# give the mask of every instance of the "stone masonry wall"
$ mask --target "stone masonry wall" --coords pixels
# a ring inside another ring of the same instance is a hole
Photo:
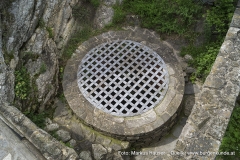
[[[230,26],[224,41],[221,47],[218,55],[212,68],[210,73],[207,78],[203,86],[200,96],[198,100],[195,104],[191,113],[175,147],[175,151],[181,154],[173,157],[179,159],[214,159],[216,155],[200,155],[202,151],[203,152],[218,152],[221,141],[223,137],[229,121],[232,111],[235,105],[236,99],[240,91],[240,7],[240,1],[239,1]],[[191,155],[190,152],[197,152],[198,155]]]
[[[0,111],[3,116],[12,124],[16,127],[17,131],[24,137],[28,139],[43,155],[46,159],[59,159],[63,160],[67,159],[70,160],[74,160],[78,158],[77,154],[73,149],[66,146],[62,143],[58,141],[50,135],[45,131],[36,126],[35,124],[16,108],[6,103],[2,102],[0,102]]]

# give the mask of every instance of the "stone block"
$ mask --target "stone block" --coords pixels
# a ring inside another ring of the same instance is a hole
[[[178,94],[172,99],[172,100],[168,106],[167,106],[166,110],[169,114],[169,115],[173,116],[172,115],[176,113],[179,107],[180,102],[181,104],[182,99],[182,95]]]
[[[240,8],[236,8],[236,9],[232,18],[232,20],[230,24],[230,27],[240,28]]]
[[[203,88],[201,94],[199,98],[199,102],[201,102],[201,104],[214,104],[218,103],[220,98],[221,98],[221,94],[219,90],[212,88],[214,89]]]
[[[97,137],[96,135],[96,142],[101,144],[106,147],[111,143],[111,139],[109,139],[109,138],[98,135]]]
[[[167,107],[175,96],[177,94],[175,93],[173,88],[169,87],[169,88],[164,98],[160,104],[161,105],[156,106],[154,110],[156,111],[157,115],[162,115],[163,111],[164,113]]]
[[[209,120],[211,119],[211,115],[205,110],[199,106],[196,106],[192,112],[191,115],[190,119],[191,117],[191,119],[198,128],[200,129],[205,125],[206,125]]]
[[[93,142],[91,143],[95,142],[96,138],[96,133],[89,129],[88,129],[84,131],[83,132],[85,139],[86,139],[91,142]]]
[[[122,117],[118,117],[108,114],[110,115],[102,115],[106,117],[105,118],[111,121],[118,123],[123,123],[124,122],[124,118]]]
[[[185,71],[187,74],[191,74],[195,72],[197,70],[191,67],[187,67]]]
[[[79,155],[79,159],[80,158],[84,160],[92,160],[91,153],[90,151],[81,151]]]
[[[234,44],[232,40],[225,40],[222,45],[220,49],[220,52],[218,56],[215,61],[218,62],[220,62],[221,65],[221,61],[226,61],[226,59],[222,59],[223,57],[225,57],[229,54],[227,53],[230,53],[234,51],[234,46],[233,46]],[[224,56],[222,57],[220,57],[220,60],[219,57],[220,56],[222,56]],[[213,66],[214,68],[215,66],[215,65]],[[218,68],[220,67],[215,67],[217,68]]]
[[[165,112],[161,115],[160,116],[165,122],[168,121],[171,116],[170,117],[169,113]]]
[[[126,149],[129,148],[129,142],[125,141],[127,142],[121,142],[122,149]]]
[[[181,141],[183,140],[178,140],[176,144],[175,150],[179,152],[183,151],[182,152],[185,150],[186,146],[185,142]]]
[[[215,117],[216,118],[212,118],[211,121],[208,126],[209,126],[207,130],[206,129],[206,133],[207,133],[213,137],[218,140],[222,140],[221,139],[224,135],[228,122],[228,120]]]
[[[197,137],[197,138],[192,141],[188,142],[191,143],[186,147],[185,151],[188,152],[207,152],[207,151],[211,152],[215,151],[216,152],[218,151],[219,143],[214,139],[210,137],[208,137],[200,133]],[[208,158],[210,158],[209,156]],[[215,155],[214,156],[215,158]]]
[[[226,35],[225,40],[226,41],[227,40],[231,40],[235,38],[236,38],[237,34],[237,33],[240,29],[238,28],[230,27]]]
[[[187,53],[184,57],[184,60],[187,62],[191,61],[192,60],[193,60],[192,56],[188,54]]]
[[[53,123],[48,125],[45,127],[45,130],[49,132],[54,131],[58,129],[59,129],[59,125],[57,123]]]
[[[70,140],[71,138],[71,136],[69,132],[61,129],[62,130],[58,130],[56,133],[61,141],[66,142]]]
[[[144,125],[147,124],[148,124],[156,120],[156,114],[152,109],[149,113],[148,111],[148,114],[146,114],[140,117],[127,118],[125,121],[126,125],[126,127],[131,128],[139,127]]]
[[[109,132],[110,134],[113,133],[119,135],[123,135],[124,133],[124,131],[126,127],[125,128],[124,124],[116,124],[116,123],[109,120],[107,120],[105,119],[102,124],[102,129],[104,129],[104,130]]]
[[[163,125],[165,121],[159,116],[158,116],[155,121],[150,124],[154,127],[152,128],[158,128]]]
[[[111,142],[110,146],[114,151],[118,151],[123,149],[121,145],[120,144],[112,143]]]
[[[74,148],[75,147],[77,142],[75,141],[77,140],[71,139],[69,142],[70,146]]]
[[[107,149],[102,146],[103,145],[97,144],[92,144],[92,150],[94,157],[95,160],[100,160],[105,159],[105,157],[107,153]]]
[[[170,90],[170,87],[175,87],[177,83],[177,78],[173,77],[174,76],[169,76],[169,86],[168,84]]]

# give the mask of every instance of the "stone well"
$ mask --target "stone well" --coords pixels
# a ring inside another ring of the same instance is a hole
[[[94,129],[106,135],[138,144],[143,145],[164,136],[176,122],[181,109],[180,105],[182,100],[184,89],[184,81],[183,72],[179,63],[172,49],[165,45],[155,33],[145,29],[133,28],[128,28],[123,31],[111,31],[92,38],[80,45],[68,62],[64,71],[63,84],[64,93],[69,105],[75,114],[86,124],[90,126]]]

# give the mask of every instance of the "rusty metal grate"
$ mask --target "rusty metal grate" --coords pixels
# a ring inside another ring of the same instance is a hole
[[[152,108],[160,102],[166,93],[169,81],[168,74],[165,63],[159,55],[151,49],[146,46],[136,42],[128,40],[118,40],[102,44],[89,51],[83,59],[79,67],[78,74],[78,85],[85,98],[96,107],[110,114],[118,116],[131,116],[140,114]]]

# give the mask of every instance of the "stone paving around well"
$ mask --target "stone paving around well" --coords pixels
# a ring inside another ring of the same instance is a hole
[[[201,85],[200,83],[196,84],[192,84],[192,83],[187,81],[185,86],[185,90],[182,104],[183,106],[182,114],[180,115],[178,123],[170,130],[168,135],[164,136],[160,141],[157,141],[147,147],[143,147],[139,152],[142,152],[148,154],[147,156],[143,155],[139,155],[135,156],[134,157],[135,160],[160,160],[169,159],[169,160],[173,159],[172,156],[175,146],[184,126],[185,126],[188,117],[191,112],[193,105],[194,107],[195,99],[197,100],[199,96],[199,92],[201,91]]]
[[[178,138],[181,133],[182,129],[186,123],[187,117],[183,115],[180,118],[180,120],[172,129],[169,133],[169,134],[164,137],[159,141],[154,143],[147,147],[142,148],[141,151],[144,154],[148,154],[146,155],[138,155],[134,157],[135,159],[136,160],[152,160],[171,159],[171,151],[174,151],[174,148],[176,144]]]

